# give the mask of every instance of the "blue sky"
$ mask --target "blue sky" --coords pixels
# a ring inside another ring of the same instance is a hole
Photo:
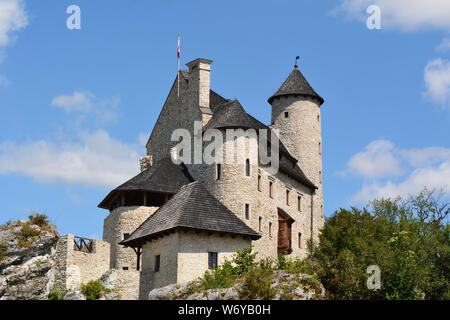
[[[102,1],[0,0],[0,106],[1,114],[0,145],[0,221],[27,217],[32,209],[47,214],[63,233],[74,233],[81,236],[101,237],[103,220],[108,212],[96,207],[109,191],[138,172],[138,159],[145,154],[145,142],[152,129],[176,74],[177,33],[182,33],[182,65],[198,57],[212,59],[211,89],[228,98],[238,98],[247,111],[265,123],[270,122],[270,106],[266,101],[292,71],[295,55],[301,56],[299,67],[312,86],[326,100],[322,108],[325,211],[327,217],[340,207],[364,204],[373,197],[403,195],[416,192],[425,187],[442,187],[449,192],[450,179],[450,3],[446,1],[394,0],[337,0],[207,1],[146,1],[142,0]],[[68,30],[66,8],[73,3],[81,8],[81,30]],[[381,30],[366,28],[367,8],[372,3],[381,7]]]

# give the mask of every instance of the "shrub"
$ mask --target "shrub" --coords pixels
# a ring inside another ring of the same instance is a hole
[[[245,285],[242,289],[241,294],[243,299],[254,299],[259,298],[264,300],[268,300],[273,299],[277,292],[276,288],[272,287],[273,280],[275,276],[271,261],[267,260],[263,260],[257,266],[250,269],[244,274],[243,279]]]
[[[46,226],[49,223],[48,218],[45,214],[41,214],[34,212],[30,215],[29,216],[29,220],[31,223],[32,224],[37,225],[40,227]]]
[[[205,290],[219,288],[228,288],[233,285],[237,275],[236,269],[229,260],[225,262],[215,270],[211,272],[208,270],[200,280],[200,287]]]
[[[87,283],[88,284],[83,284],[81,288],[81,291],[85,296],[87,300],[95,300],[99,299],[102,295],[104,291],[103,285],[101,284],[99,280],[92,280]]]
[[[52,289],[49,294],[48,296],[48,300],[63,300],[63,299],[67,292],[62,290],[54,289]]]
[[[257,253],[252,253],[253,247],[254,246],[250,246],[250,247],[240,250],[242,249],[237,249],[237,252],[235,256],[232,261],[235,265],[234,270],[237,276],[240,276],[247,272],[251,269],[255,267],[257,264],[255,260]]]
[[[18,240],[18,246],[21,248],[27,247],[31,247],[32,244],[36,239],[38,237],[41,235],[41,231],[34,228],[32,226],[30,222],[26,222],[21,224],[22,228],[19,234],[17,234]]]

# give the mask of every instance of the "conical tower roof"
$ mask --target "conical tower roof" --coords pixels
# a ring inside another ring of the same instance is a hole
[[[318,95],[310,85],[303,75],[296,66],[276,93],[269,98],[268,101],[271,104],[273,100],[277,97],[291,95],[295,95],[304,96],[317,99],[319,101],[320,105],[324,102],[323,98]]]

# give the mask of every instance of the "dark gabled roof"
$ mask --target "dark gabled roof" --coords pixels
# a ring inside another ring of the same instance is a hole
[[[268,99],[268,103],[272,103],[273,99],[277,97],[289,95],[297,95],[304,96],[316,99],[319,101],[320,105],[324,102],[323,98],[318,95],[313,89],[305,78],[299,70],[298,68],[294,68],[294,69],[282,85],[277,92]]]
[[[233,100],[220,105],[216,106],[213,116],[202,130],[213,129],[240,128],[245,129],[249,129],[251,128],[256,130],[263,129],[267,129],[267,142],[270,148],[271,135],[275,133],[268,127],[247,113],[239,102],[238,100]],[[282,172],[298,180],[307,186],[313,189],[318,189],[306,176],[298,165],[296,160],[289,152],[278,138],[279,146],[280,160],[279,167]]]
[[[173,163],[170,156],[160,160],[154,165],[148,169],[140,173],[134,177],[110,192],[106,198],[97,207],[108,209],[109,200],[118,192],[125,191],[146,191],[164,193],[174,194],[184,185],[191,183],[194,179],[192,178],[183,164],[177,165]]]
[[[179,229],[213,232],[215,232],[249,237],[256,240],[262,237],[248,226],[233,213],[208,192],[206,188],[199,182],[194,182],[180,188],[180,189],[169,201],[162,206],[153,214],[126,239],[119,244],[135,247],[140,245],[153,237],[161,234]]]

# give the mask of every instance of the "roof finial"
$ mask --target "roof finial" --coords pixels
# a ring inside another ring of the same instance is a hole
[[[298,59],[300,59],[299,55],[298,57],[297,55],[295,61],[295,66],[293,67],[298,68],[298,64],[297,63]]]

